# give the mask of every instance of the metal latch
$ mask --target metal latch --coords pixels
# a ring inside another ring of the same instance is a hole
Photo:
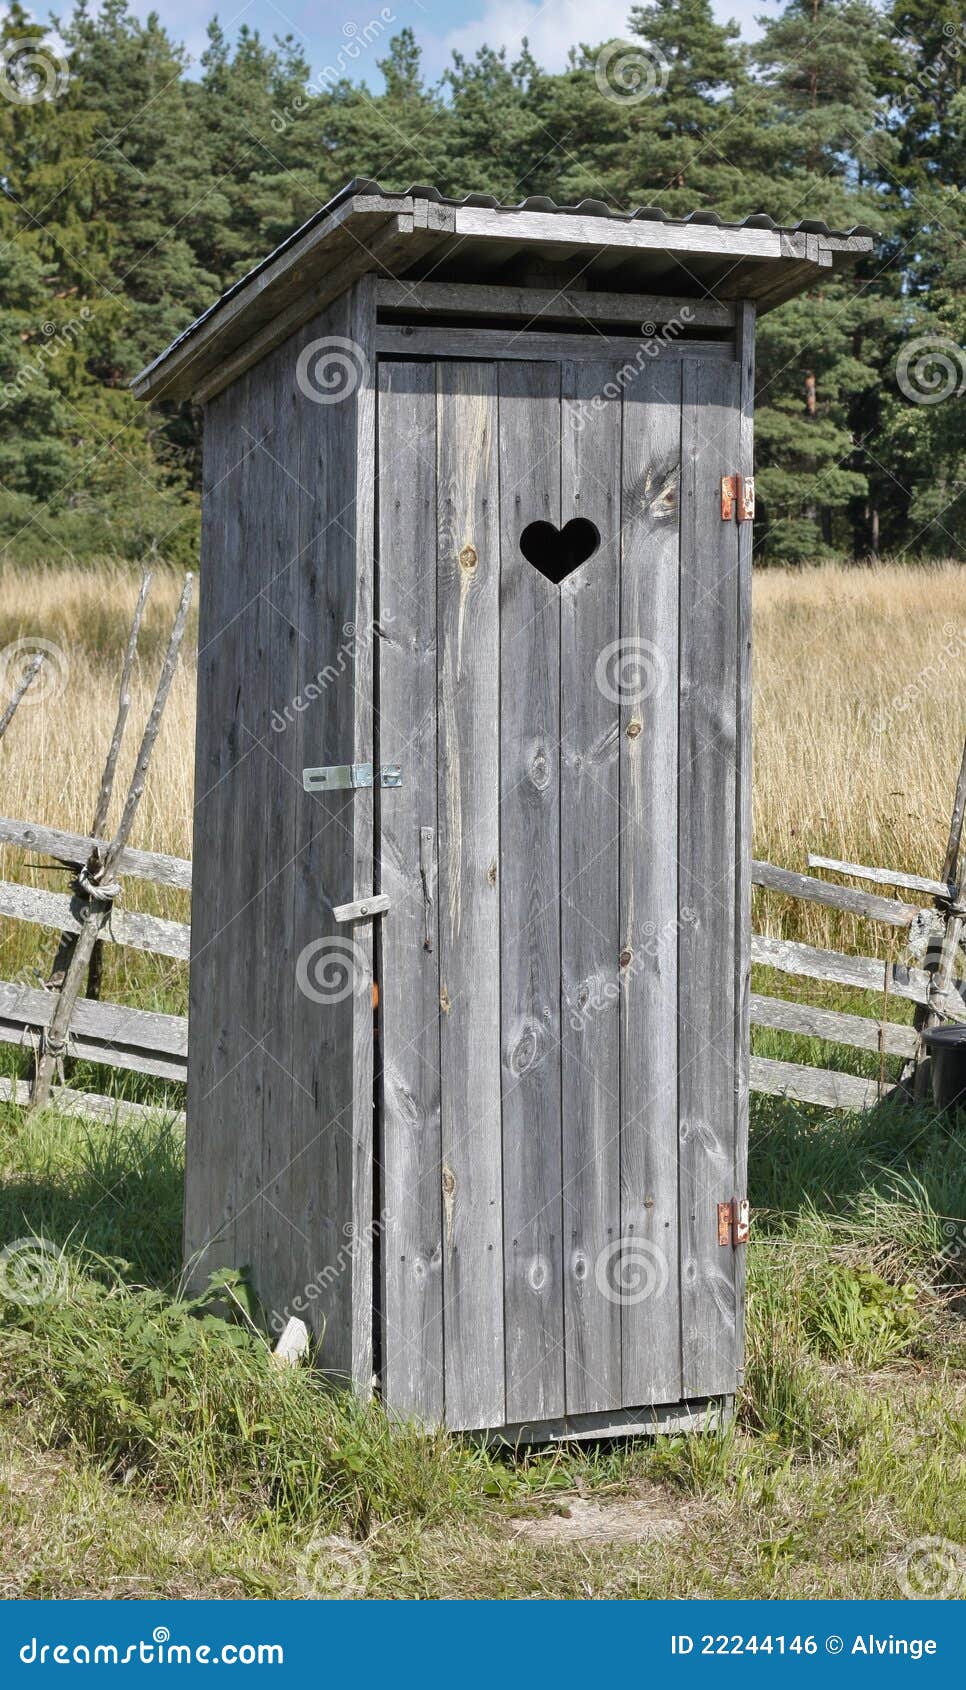
[[[721,477],[720,487],[721,515],[722,521],[729,522],[737,515],[737,522],[753,521],[755,514],[755,477],[736,474]]]
[[[748,1198],[734,1198],[729,1201],[717,1204],[717,1229],[719,1246],[731,1245],[736,1248],[748,1244],[750,1232],[750,1206]]]
[[[401,765],[387,765],[375,770],[372,762],[352,765],[338,765],[303,769],[302,778],[304,791],[310,792],[353,789],[365,789],[377,786],[384,788],[397,788],[402,785]]]
[[[373,894],[367,897],[334,907],[333,918],[338,922],[352,922],[366,920],[387,913],[390,907],[390,898],[384,894]]]

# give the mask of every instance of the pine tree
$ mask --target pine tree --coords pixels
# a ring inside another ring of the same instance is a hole
[[[889,275],[879,255],[857,271],[823,284],[763,319],[759,332],[757,447],[762,519],[760,555],[793,560],[872,548],[876,536],[869,481],[874,462],[881,342],[896,308],[899,275]],[[882,164],[895,150],[890,136],[877,125],[876,76],[888,42],[880,15],[864,0],[790,0],[780,15],[768,23],[754,55],[762,75],[738,122],[748,173],[769,213],[781,224],[816,218],[840,229],[864,222],[881,231],[890,217],[877,183]]]

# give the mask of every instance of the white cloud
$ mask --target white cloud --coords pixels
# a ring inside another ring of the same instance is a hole
[[[601,0],[590,8],[584,0],[484,0],[481,13],[441,35],[427,35],[416,22],[417,36],[423,46],[427,71],[436,75],[446,66],[453,50],[472,58],[479,46],[506,47],[511,58],[518,52],[525,35],[537,62],[549,71],[560,71],[565,65],[569,49],[584,42],[594,46],[613,37],[631,39],[627,23],[634,0]],[[760,35],[754,19],[763,10],[763,0],[714,0],[713,10],[720,23],[733,19],[739,23],[746,42]]]
[[[558,71],[565,65],[568,50],[582,41],[592,44],[617,36],[626,36],[631,0],[600,0],[592,10],[578,0],[486,0],[481,16],[451,30],[439,42],[440,56],[446,61],[454,50],[471,57],[483,43],[495,48],[505,45],[511,57],[518,52],[524,37],[528,39],[535,58],[547,70]]]

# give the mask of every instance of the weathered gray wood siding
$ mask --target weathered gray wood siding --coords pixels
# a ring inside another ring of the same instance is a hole
[[[683,366],[680,635],[679,816],[679,1125],[683,1389],[686,1396],[733,1392],[737,1383],[737,1304],[734,1250],[718,1244],[716,1204],[730,1199],[735,1176],[736,948],[737,710],[739,573],[737,524],[722,522],[718,497],[720,479],[738,459],[738,366],[694,363]]]
[[[372,978],[371,931],[339,927],[332,908],[372,890],[372,794],[306,795],[301,786],[302,766],[367,760],[372,754],[372,532],[375,411],[366,281],[216,397],[206,410],[190,1016],[185,1247],[197,1284],[217,1265],[248,1266],[269,1317],[299,1311],[322,1339],[321,1361],[367,1388],[371,1371],[371,1264]],[[347,395],[336,401],[319,379],[334,354],[345,359]],[[308,365],[300,386],[296,366],[305,351]]]
[[[461,1428],[547,1422],[734,1391],[739,1351],[736,1257],[717,1243],[717,1205],[735,1195],[745,1153],[735,1126],[744,1102],[743,1017],[747,955],[735,938],[747,901],[747,736],[739,731],[747,685],[747,537],[719,517],[719,477],[750,466],[739,422],[739,367],[731,361],[661,358],[631,373],[607,361],[388,362],[380,366],[378,603],[389,619],[380,647],[380,756],[403,763],[403,788],[383,794],[380,876],[392,899],[382,938],[384,1109],[382,1126],[384,1390],[390,1407]],[[520,532],[538,518],[561,524],[580,514],[598,525],[602,543],[589,562],[556,587],[521,556]]]

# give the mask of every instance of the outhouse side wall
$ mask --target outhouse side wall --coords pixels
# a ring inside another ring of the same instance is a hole
[[[335,922],[332,908],[372,891],[372,793],[305,794],[303,766],[368,761],[372,756],[372,603],[374,426],[372,279],[366,277],[208,403],[205,413],[188,1090],[185,1252],[195,1287],[220,1265],[247,1269],[274,1325],[298,1313],[322,1339],[321,1363],[329,1370],[367,1383],[372,1373],[372,934],[368,923],[350,929]]]

